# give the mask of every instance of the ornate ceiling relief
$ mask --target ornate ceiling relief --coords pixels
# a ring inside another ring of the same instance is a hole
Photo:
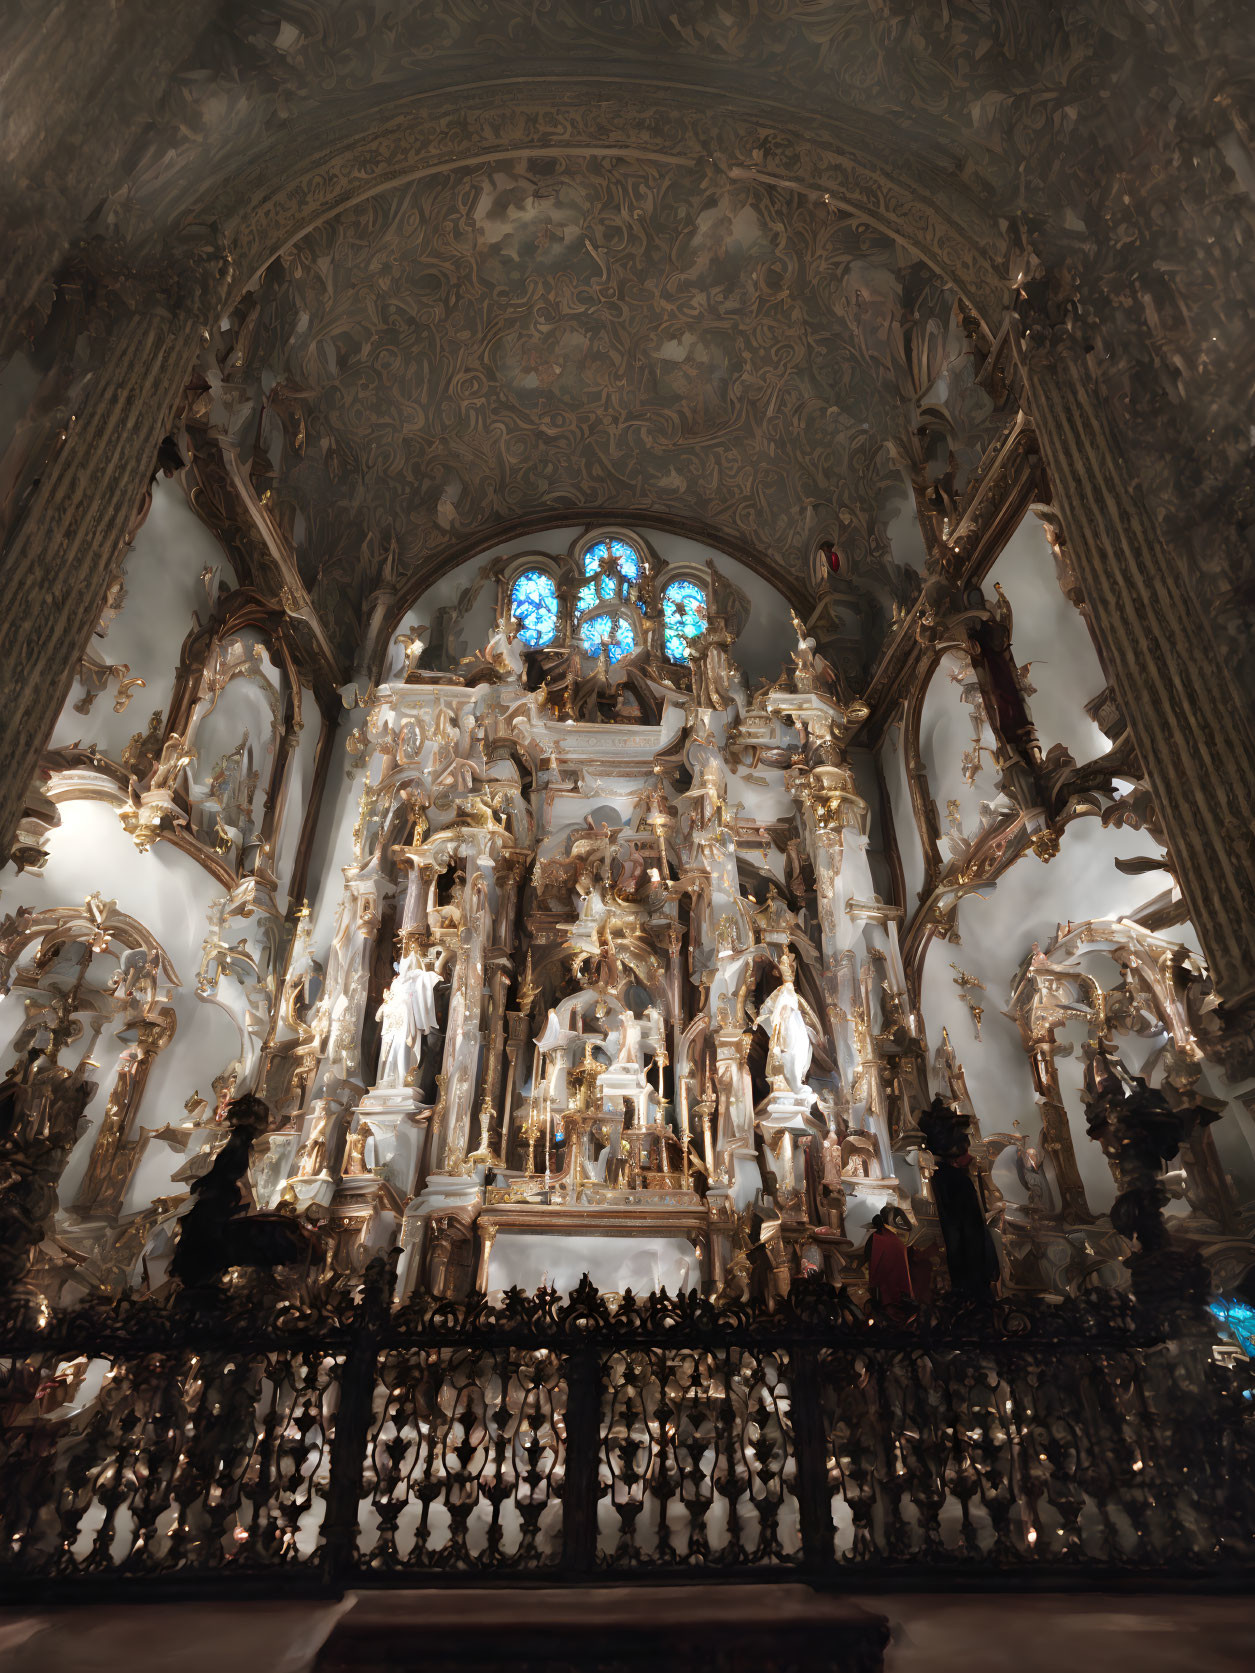
[[[801,601],[810,595],[818,542],[836,541],[845,578],[856,583],[870,651],[891,614],[914,598],[919,579],[892,551],[885,525],[910,498],[910,481],[956,485],[978,460],[990,427],[951,293],[910,266],[892,241],[815,200],[705,166],[670,166],[638,159],[540,156],[455,170],[364,200],[309,234],[274,262],[236,316],[234,335],[209,369],[209,424],[239,444],[258,495],[292,547],[313,604],[347,659],[367,601],[385,575],[403,592],[501,534],[546,517],[624,513],[713,537]]]

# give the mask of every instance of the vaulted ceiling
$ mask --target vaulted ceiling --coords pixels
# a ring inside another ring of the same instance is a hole
[[[1239,617],[1249,582],[1252,245],[1249,14],[1241,0],[1068,0],[1049,6],[1016,0],[427,0],[13,0],[0,24],[4,222],[13,234],[0,278],[10,322],[31,336],[60,261],[215,298],[204,253],[228,274],[237,313],[222,377],[234,388],[214,418],[291,540],[294,561],[341,641],[351,637],[391,543],[410,581],[499,529],[556,510],[627,510],[703,530],[797,589],[813,539],[835,533],[881,615],[906,584],[884,537],[903,472],[963,470],[985,424],[964,369],[924,384],[939,357],[962,354],[949,301],[915,269],[922,260],[993,334],[1028,276],[1062,309],[1082,308],[1102,378],[1167,537],[1186,548],[1237,656],[1250,651]],[[70,371],[45,402],[51,436],[75,399]]]
[[[885,529],[897,511],[913,517],[912,486],[943,476],[961,486],[998,422],[974,381],[972,352],[953,293],[892,240],[816,197],[729,175],[718,163],[569,155],[504,158],[447,170],[364,199],[313,230],[278,257],[238,309],[225,358],[230,401],[218,413],[245,452],[250,479],[293,549],[316,610],[348,636],[387,563],[401,591],[411,590],[463,556],[542,520],[622,515],[688,530],[742,556],[800,602],[808,595],[816,542],[834,539],[872,614],[913,598],[919,578],[891,548]]]

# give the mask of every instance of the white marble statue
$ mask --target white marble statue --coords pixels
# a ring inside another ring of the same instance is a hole
[[[417,954],[411,953],[404,956],[376,1014],[376,1019],[383,1025],[376,1087],[380,1089],[399,1089],[405,1086],[410,1075],[421,1063],[423,1037],[437,1027],[434,994],[440,979],[436,972],[423,967]]]
[[[616,1061],[618,1065],[638,1071],[642,1068],[642,1028],[639,1019],[629,1010],[625,1010],[621,1018],[618,1047]]]
[[[793,955],[786,950],[780,961],[783,982],[764,1003],[758,1014],[757,1025],[769,1032],[767,1074],[774,1087],[782,1080],[790,1091],[803,1096],[811,1095],[805,1081],[812,1061],[812,1044],[810,1035],[792,979],[794,968]]]

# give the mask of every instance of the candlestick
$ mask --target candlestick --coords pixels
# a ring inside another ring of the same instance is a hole
[[[687,1079],[681,1079],[678,1084],[678,1099],[682,1155],[682,1173],[685,1189],[689,1188],[691,1180],[690,1175],[688,1085]]]
[[[545,1130],[545,1181],[546,1201],[550,1188],[550,1158],[551,1136],[551,1120],[552,1116],[550,1094],[547,1084],[542,1091],[542,1104],[544,1112]]]

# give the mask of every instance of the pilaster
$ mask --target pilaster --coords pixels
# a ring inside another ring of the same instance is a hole
[[[1079,341],[1061,324],[1033,321],[1024,332],[1020,355],[1028,396],[1073,559],[1112,682],[1136,744],[1219,994],[1233,1002],[1255,989],[1255,945],[1250,932],[1255,916],[1255,741],[1244,703],[1203,617],[1196,589],[1177,554],[1164,547],[1137,482],[1128,475],[1111,417]]]

